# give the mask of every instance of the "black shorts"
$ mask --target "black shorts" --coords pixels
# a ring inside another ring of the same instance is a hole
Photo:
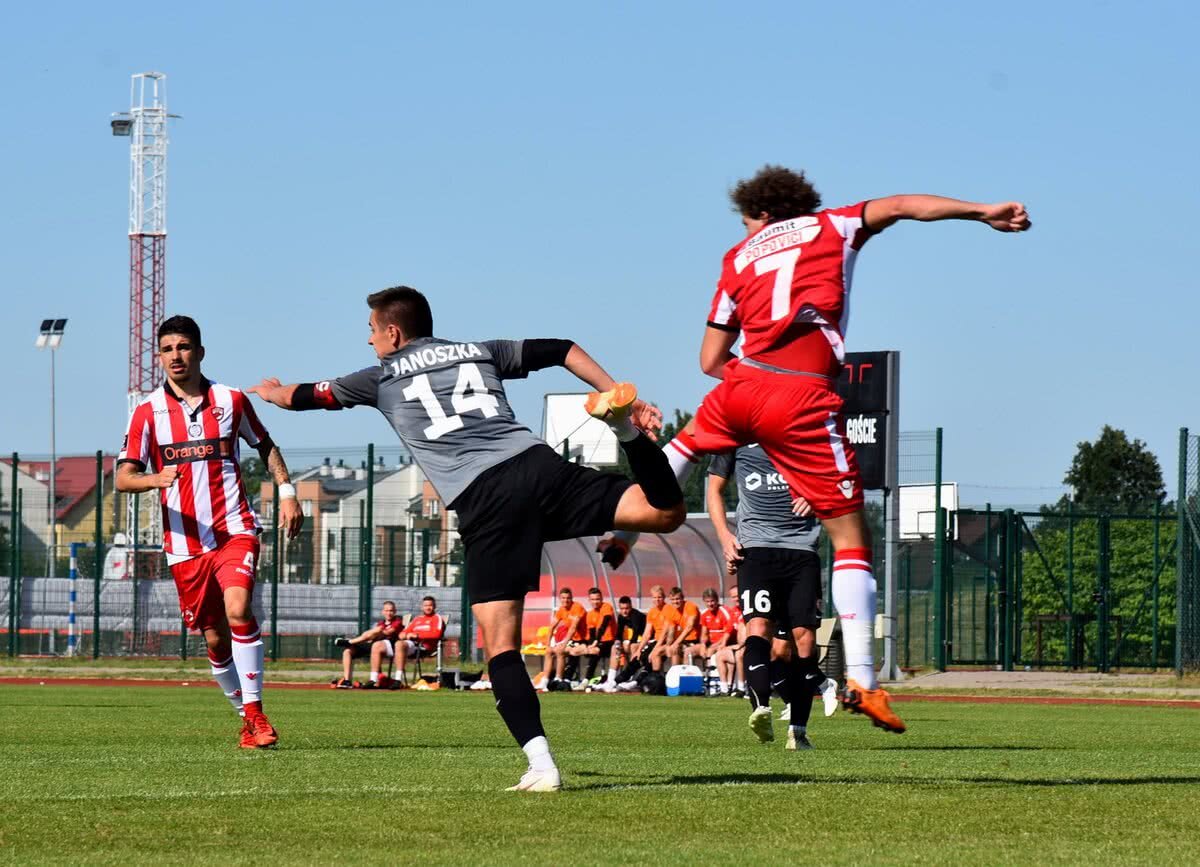
[[[458,513],[459,531],[464,543],[468,595],[471,603],[521,599],[540,585],[542,550],[544,542],[600,534],[612,530],[618,501],[633,482],[623,476],[601,472],[566,461],[547,445],[537,445],[483,472],[455,500],[451,507]]]
[[[789,630],[794,627],[819,628],[822,617],[822,596],[820,560],[815,552],[791,549],[752,547],[743,550],[743,558],[738,568],[738,587],[744,618],[748,620],[758,617],[770,618],[780,629]]]

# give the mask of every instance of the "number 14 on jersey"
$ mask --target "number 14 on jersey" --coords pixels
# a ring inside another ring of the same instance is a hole
[[[428,375],[423,373],[415,377],[410,385],[403,390],[405,400],[419,400],[432,423],[422,430],[427,439],[435,440],[448,433],[461,429],[464,425],[463,414],[473,411],[479,411],[485,419],[498,414],[498,400],[488,392],[478,367],[472,363],[458,365],[457,382],[451,397],[451,403],[454,414],[447,414],[434,393]]]

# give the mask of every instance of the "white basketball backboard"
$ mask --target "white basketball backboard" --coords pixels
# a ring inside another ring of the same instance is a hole
[[[935,531],[936,515],[936,486],[932,484],[899,485],[899,535],[902,540],[912,540],[932,537]],[[941,508],[953,513],[958,507],[957,483],[943,483],[941,487]]]
[[[544,440],[561,455],[565,441],[569,448],[572,459],[591,466],[614,466],[618,463],[619,445],[615,436],[605,423],[589,416],[584,409],[585,393],[554,393],[545,395],[542,434]]]

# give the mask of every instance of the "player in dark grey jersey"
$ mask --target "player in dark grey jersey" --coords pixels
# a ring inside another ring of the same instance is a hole
[[[683,495],[666,458],[652,440],[661,423],[661,412],[637,399],[632,385],[618,384],[578,346],[568,340],[525,340],[455,341],[434,337],[432,314],[425,296],[410,287],[395,287],[368,296],[370,340],[379,364],[328,382],[287,385],[268,378],[250,391],[283,408],[300,410],[371,406],[383,413],[447,505],[457,512],[464,545],[469,597],[482,634],[498,711],[529,759],[529,769],[514,790],[557,791],[562,780],[549,751],[536,694],[518,652],[525,594],[539,585],[543,542],[603,533],[615,528],[670,533],[684,521]],[[587,411],[610,423],[639,482],[568,463],[515,419],[504,392],[503,379],[524,378],[530,371],[562,365],[599,392],[589,396]]]
[[[748,445],[712,458],[706,492],[708,511],[723,548],[730,573],[737,572],[740,600],[747,631],[744,670],[752,710],[750,726],[763,743],[774,739],[769,699],[773,685],[788,703],[789,726],[786,749],[810,749],[807,726],[815,689],[827,688],[826,714],[836,707],[836,683],[827,680],[819,669],[816,635],[822,616],[820,561],[816,551],[820,528],[803,500],[793,501],[786,481],[758,445]],[[730,530],[726,518],[723,491],[729,479],[735,479],[739,496],[736,537]],[[774,633],[778,646],[774,660],[769,639]],[[792,656],[789,639],[795,642],[796,653]]]

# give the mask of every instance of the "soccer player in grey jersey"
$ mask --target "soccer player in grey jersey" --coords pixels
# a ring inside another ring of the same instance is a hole
[[[749,725],[762,742],[773,740],[769,696],[774,685],[788,704],[789,728],[786,746],[789,750],[812,748],[806,731],[815,689],[829,690],[826,714],[836,707],[836,683],[827,680],[819,668],[816,632],[821,620],[820,560],[816,552],[820,528],[804,500],[793,502],[787,483],[765,453],[755,444],[713,456],[705,495],[709,514],[720,540],[730,572],[737,572],[740,601],[747,628],[744,663],[748,697],[753,707]],[[730,530],[726,518],[723,493],[729,479],[736,479],[738,494],[736,537]],[[793,659],[771,659],[770,636],[788,637],[789,631],[797,649]]]
[[[637,399],[632,385],[618,384],[580,347],[568,340],[528,340],[452,341],[433,336],[432,312],[424,295],[408,287],[394,287],[368,296],[370,339],[380,363],[332,381],[287,386],[270,377],[249,391],[285,409],[337,409],[363,405],[377,408],[387,419],[446,504],[457,512],[465,551],[469,599],[481,631],[499,714],[529,758],[529,767],[514,791],[557,791],[562,779],[552,758],[541,722],[537,697],[518,651],[525,594],[539,586],[543,542],[623,529],[670,533],[684,521],[683,496],[668,461],[652,440],[661,423],[661,412]],[[567,462],[514,418],[502,382],[550,366],[563,366],[599,392],[589,397],[588,411],[610,423],[639,483]]]

